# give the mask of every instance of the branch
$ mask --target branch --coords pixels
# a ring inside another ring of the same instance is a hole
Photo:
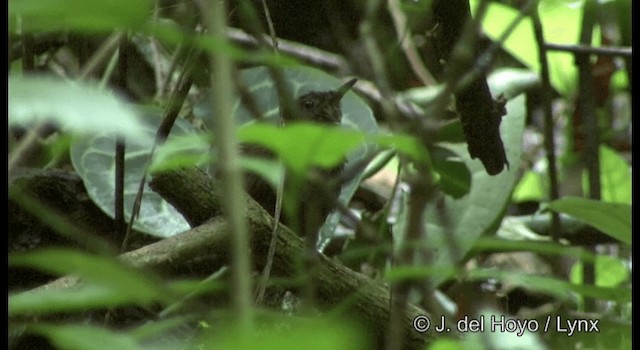
[[[374,281],[320,254],[320,262],[312,277],[317,289],[319,305],[330,309],[338,306],[345,307],[345,315],[353,316],[363,322],[376,338],[376,344],[384,344],[384,337],[389,318],[389,290],[382,283]],[[151,187],[174,205],[187,219],[190,223],[198,225],[209,219],[208,213],[219,211],[220,202],[223,198],[220,193],[215,181],[199,169],[184,169],[156,176],[151,183]],[[198,232],[191,232],[165,240],[165,245],[175,250],[184,245],[166,241],[179,239],[198,242],[188,245],[200,252],[223,255],[228,250],[226,222],[219,217],[205,225],[197,228]],[[252,258],[258,267],[266,263],[274,222],[270,215],[248,196],[246,198],[248,224],[252,239],[251,246],[253,254]],[[282,276],[295,277],[299,270],[298,265],[305,249],[303,241],[286,227],[279,225],[273,269],[275,273]],[[425,312],[409,304],[403,320],[406,348],[421,348],[427,340],[433,339],[434,333],[419,333],[412,328],[413,317]],[[142,255],[149,261],[149,250]],[[196,256],[193,252],[185,256]],[[210,238],[202,238],[205,234]]]
[[[611,56],[632,57],[632,47],[594,47],[587,45],[566,45],[549,43],[545,43],[544,46],[548,51],[557,51],[568,52],[576,54],[592,54],[602,56]]]
[[[336,72],[345,73],[349,71],[348,64],[346,60],[339,55],[301,44],[277,38],[278,51],[292,56],[312,65],[316,66]],[[235,28],[227,28],[227,38],[231,41],[246,47],[255,48],[261,47],[255,38],[243,31]],[[268,41],[269,37],[264,34],[265,40],[271,48],[274,45]]]

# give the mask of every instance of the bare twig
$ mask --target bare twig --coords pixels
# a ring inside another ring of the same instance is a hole
[[[128,244],[132,231],[133,223],[137,217],[141,207],[142,198],[147,176],[147,171],[150,165],[154,155],[156,147],[162,145],[168,136],[178,116],[180,110],[192,85],[191,72],[199,54],[192,49],[188,55],[177,84],[168,104],[160,126],[157,131],[153,146],[150,151],[143,175],[138,186],[127,228],[122,245],[123,252]]]
[[[609,46],[605,47],[595,47],[588,45],[581,45],[583,44],[575,45],[565,45],[561,44],[545,43],[544,46],[547,51],[557,51],[568,52],[576,54],[591,54],[601,56],[618,56],[628,58],[632,57],[632,47],[613,47]]]
[[[344,58],[339,55],[301,44],[277,38],[279,52],[286,54],[299,59],[306,63],[335,72],[345,74],[349,71],[348,64]],[[229,28],[227,31],[227,36],[232,42],[249,47],[257,47],[260,45],[258,40],[254,37],[239,29]],[[273,44],[268,44],[268,47],[273,47]],[[259,35],[264,36],[264,34]]]
[[[118,47],[120,41],[124,33],[120,32],[115,32],[109,36],[87,62],[80,73],[78,79],[81,80],[85,80],[95,72],[113,53]]]
[[[388,6],[399,41],[407,59],[412,69],[416,75],[422,82],[425,85],[435,85],[436,81],[427,69],[422,61],[411,36],[412,35],[408,27],[406,17],[401,8],[399,0],[387,0]]]
[[[263,9],[265,14],[265,17],[267,21],[269,30],[269,33],[271,37],[273,48],[273,50],[276,54],[278,51],[278,43],[275,30],[266,1],[262,0]]]

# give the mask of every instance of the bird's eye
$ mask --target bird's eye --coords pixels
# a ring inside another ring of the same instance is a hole
[[[315,105],[315,102],[312,100],[306,100],[302,102],[302,107],[307,110],[311,110]]]

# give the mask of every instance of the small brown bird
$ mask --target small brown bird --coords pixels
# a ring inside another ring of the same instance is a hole
[[[335,207],[341,188],[339,177],[344,167],[344,163],[333,168],[327,169],[311,168],[299,191],[296,212],[296,219],[283,217],[283,224],[292,225],[298,221],[294,228],[303,236],[317,237],[318,232],[324,221]],[[341,100],[357,80],[352,79],[335,90],[325,91],[313,91],[300,96],[296,100],[299,112],[295,115],[284,113],[282,117],[284,124],[294,121],[308,121],[337,126],[341,124],[342,119]],[[246,190],[257,202],[271,214],[275,214],[276,190],[256,174],[246,174]],[[243,145],[242,152],[247,155],[258,157],[273,158],[273,153],[261,147],[253,145]],[[283,190],[287,190],[287,179]]]

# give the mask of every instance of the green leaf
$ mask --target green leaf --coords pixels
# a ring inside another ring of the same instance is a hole
[[[343,162],[347,154],[351,151],[362,145],[365,139],[365,134],[333,127],[326,126],[315,123],[291,123],[284,127],[263,123],[252,123],[238,131],[238,139],[244,143],[259,144],[277,153],[290,170],[301,175],[311,166],[317,166],[328,168]]]
[[[433,206],[428,206],[427,219],[427,246],[436,247],[435,264],[440,271],[449,271],[445,268],[454,264],[474,246],[475,241],[485,233],[494,232],[498,228],[516,182],[522,146],[522,136],[524,128],[525,114],[524,96],[520,95],[506,104],[507,114],[503,117],[500,129],[508,160],[511,165],[510,169],[506,170],[495,176],[488,175],[481,162],[470,158],[466,144],[442,144],[442,146],[456,153],[465,163],[471,174],[471,188],[467,194],[459,198],[446,198],[442,205],[448,214],[449,227],[441,223],[440,216]],[[434,283],[441,283],[448,275],[441,274],[434,279]],[[452,257],[451,252],[457,254]]]
[[[71,160],[74,167],[83,180],[87,192],[96,205],[110,217],[114,218],[115,168],[115,136],[102,133],[89,138],[82,138],[74,141],[71,148]],[[146,119],[144,130],[146,136],[140,139],[126,138],[124,193],[124,208],[126,220],[130,220],[131,211],[153,144],[154,136],[160,123],[159,114],[156,119],[150,115]],[[156,193],[150,189],[147,182],[145,187],[139,216],[136,220],[133,227],[138,230],[159,237],[168,237],[188,230],[189,226],[180,213]],[[194,128],[185,121],[178,119],[171,132],[170,137],[194,132]],[[202,144],[194,142],[193,148],[189,150],[181,148],[189,157],[200,159],[200,155],[208,154],[208,147],[201,148]],[[164,167],[168,166],[165,161]]]
[[[494,71],[488,79],[488,83],[492,88],[492,92],[495,94],[503,94],[505,98],[510,99],[535,87],[540,85],[540,78],[538,74],[528,69],[506,68],[501,68]]]
[[[610,203],[582,198],[570,197],[565,197],[547,204],[546,207],[557,212],[563,213],[592,226],[606,234],[622,242],[630,245],[632,240],[631,219],[631,205],[622,203]]]
[[[293,324],[290,318],[279,320],[274,320],[271,324],[267,324],[262,331],[249,334],[232,329],[219,332],[208,332],[215,334],[200,345],[204,348],[229,349],[290,350],[301,348],[301,341],[305,344],[312,344],[312,346],[302,346],[320,350],[325,349],[329,350],[348,349],[370,349],[373,344],[368,344],[368,339],[357,325],[345,320],[325,319],[296,320]]]
[[[136,27],[145,22],[152,12],[151,1],[147,0],[98,0],[92,1],[72,0],[41,1],[37,0],[20,0],[16,1],[9,1],[9,17],[11,30],[17,30],[15,17],[20,16],[20,29],[25,32],[69,30],[83,33],[90,32],[108,32],[125,27]]]
[[[381,146],[392,147],[409,157],[418,162],[426,163],[427,165],[431,165],[431,160],[428,152],[421,142],[411,135],[397,134],[393,134],[391,135],[375,135],[369,138],[371,141],[376,143]]]
[[[111,331],[103,327],[98,327],[83,325],[37,325],[29,328],[29,330],[45,336],[50,339],[57,348],[80,350],[84,349],[91,350],[111,350],[115,349],[124,350],[139,350],[140,348],[135,339],[131,336],[121,332]]]
[[[40,122],[52,122],[67,130],[82,134],[87,134],[99,132],[104,133],[118,134],[133,139],[144,139],[150,137],[144,133],[143,124],[139,119],[137,111],[123,100],[107,90],[101,90],[91,84],[79,82],[65,81],[51,77],[41,76],[10,76],[8,87],[8,104],[9,126],[19,125],[27,127]]]
[[[85,285],[78,288],[70,289],[37,289],[9,295],[8,304],[9,316],[26,314],[30,315],[45,314],[63,312],[85,311],[89,309],[110,308],[127,305],[135,304],[140,302],[139,296],[131,293],[123,293],[119,290],[105,286],[89,285]]]
[[[64,312],[83,312],[93,309],[104,309],[137,304],[148,304],[154,300],[141,300],[141,295],[133,292],[123,293],[120,287],[112,288],[113,284],[103,285],[92,283],[83,283],[73,288],[63,289],[46,289],[40,288],[9,295],[8,304],[9,315],[34,315]],[[212,281],[176,281],[167,283],[167,288],[178,296],[186,295],[190,297],[214,291],[222,292],[227,288],[226,284],[214,280]],[[178,303],[171,306],[182,305]],[[157,301],[162,301],[159,297]]]
[[[434,171],[439,174],[439,185],[443,192],[457,199],[465,195],[469,192],[471,185],[471,173],[462,159],[454,152],[445,148],[435,146],[433,152],[433,163]]]
[[[297,122],[281,127],[266,123],[251,123],[238,130],[238,139],[243,143],[258,144],[277,153],[290,170],[296,173],[304,173],[310,166],[317,166],[327,168],[340,164],[355,150],[368,144],[376,144],[380,146],[393,148],[417,161],[424,162],[430,162],[428,152],[417,139],[411,136],[399,134],[391,135],[368,134],[368,133],[309,122]]]
[[[156,149],[149,170],[150,173],[168,171],[195,165],[199,166],[209,164],[214,156],[213,152],[208,152],[210,145],[210,134],[198,133],[189,126],[182,122],[178,122],[178,132],[174,133],[166,142]],[[180,134],[182,128],[189,134]]]
[[[142,302],[149,302],[159,300],[166,300],[167,296],[163,292],[158,281],[124,264],[116,259],[88,254],[72,250],[51,248],[30,253],[10,255],[9,265],[34,268],[59,275],[73,275],[79,277],[88,282],[101,286],[105,286],[126,296]]]

